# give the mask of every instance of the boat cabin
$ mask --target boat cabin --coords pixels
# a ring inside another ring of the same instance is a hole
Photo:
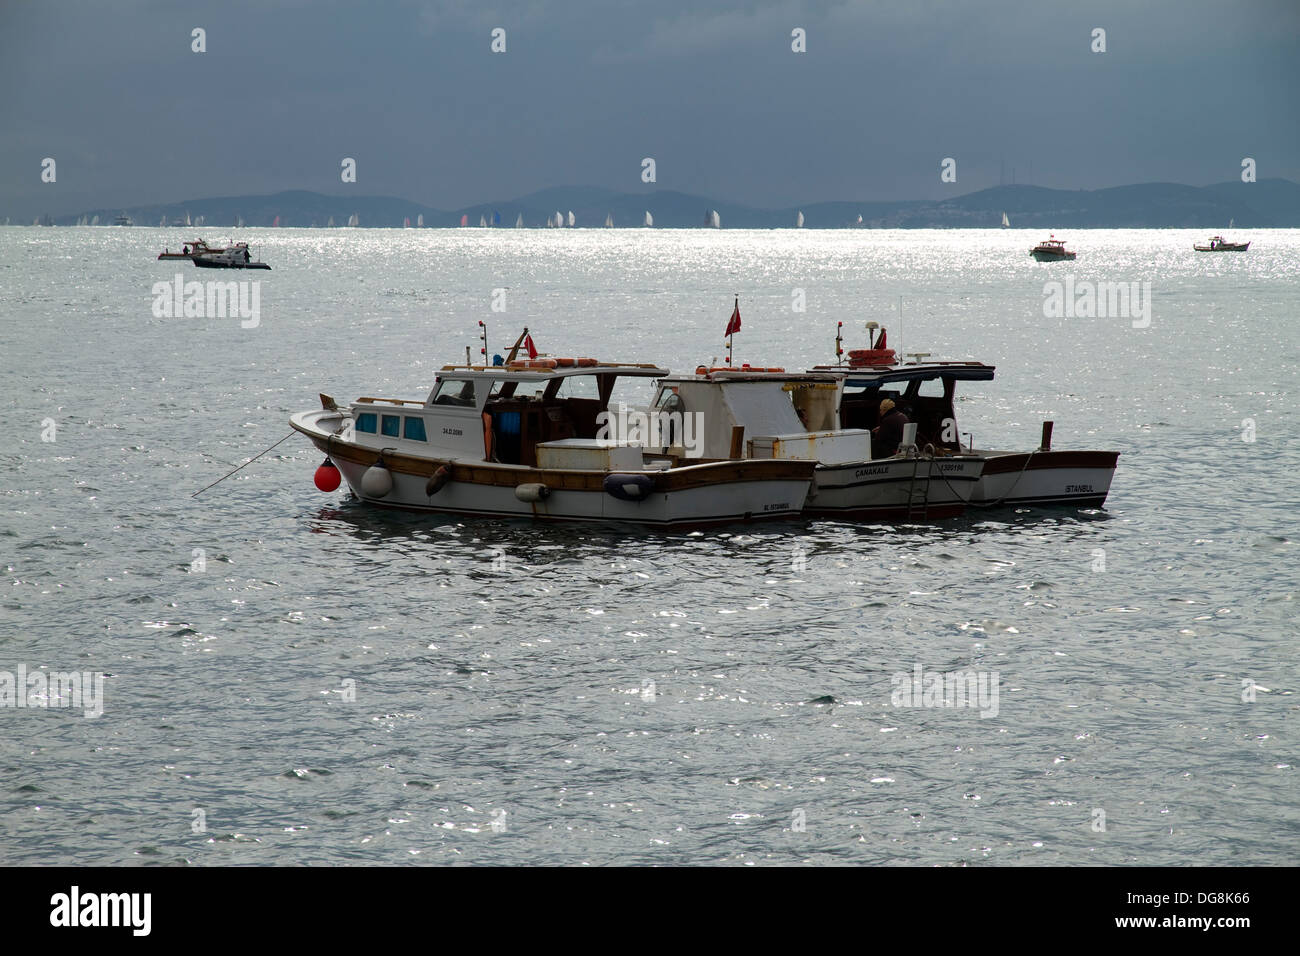
[[[693,375],[673,375],[661,381],[650,414],[664,423],[666,452],[683,457],[712,459],[729,457],[810,459],[830,464],[871,459],[871,434],[865,430],[840,428],[838,418],[839,380],[833,375],[821,373],[787,373],[782,370],[702,368]]]
[[[820,366],[813,371],[838,371],[843,385],[839,405],[839,421],[842,428],[872,429],[880,422],[880,403],[888,397],[917,425],[916,443],[920,448],[931,443],[935,448],[961,452],[961,446],[955,423],[955,391],[957,381],[988,381],[993,379],[996,367],[977,362],[928,362],[883,368],[853,369],[840,366]]]
[[[663,378],[669,371],[650,364],[627,364],[560,359],[575,364],[548,368],[541,361],[504,366],[444,365],[425,402],[382,398],[359,398],[351,406],[356,443],[370,447],[385,448],[416,456],[479,460],[531,467],[565,467],[563,460],[584,461],[592,457],[586,451],[601,451],[607,459],[609,444],[601,433],[601,413],[608,411],[618,380]],[[549,445],[553,450],[549,455],[538,447]]]

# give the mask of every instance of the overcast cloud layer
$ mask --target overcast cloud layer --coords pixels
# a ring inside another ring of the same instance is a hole
[[[1091,188],[1155,180],[1199,185],[1236,179],[1246,155],[1258,161],[1258,176],[1300,180],[1300,3],[1295,0],[1102,0],[1098,2],[716,2],[584,0],[506,4],[463,2],[225,2],[200,6],[159,2],[6,2],[0,12],[0,218],[292,189],[398,196],[441,209],[516,196],[549,186],[586,183],[621,190],[677,189],[770,208],[819,201],[936,198],[997,185],[1001,176],[1056,188]],[[357,159],[357,185],[339,182],[343,157]],[[641,159],[656,158],[658,184],[641,183]],[[957,159],[957,183],[940,182],[940,162]],[[791,29],[807,30],[807,53],[791,52]],[[44,157],[57,160],[57,183],[39,179]],[[205,28],[207,53],[190,52],[193,28]],[[489,51],[494,27],[506,29],[507,52]],[[1096,27],[1105,28],[1107,53],[1090,51]]]

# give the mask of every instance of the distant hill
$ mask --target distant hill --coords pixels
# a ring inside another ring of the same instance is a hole
[[[525,226],[541,227],[556,213],[573,213],[578,227],[602,226],[611,215],[615,226],[641,226],[648,210],[656,227],[686,228],[703,226],[709,210],[718,211],[722,228],[791,228],[802,210],[805,228],[997,228],[1005,211],[1013,227],[1056,228],[1197,228],[1223,231],[1232,220],[1237,227],[1300,227],[1300,184],[1280,178],[1250,183],[1230,182],[1198,187],[1169,183],[1152,183],[1093,190],[1060,190],[1024,185],[994,187],[948,199],[883,202],[830,201],[780,209],[762,209],[667,189],[628,194],[590,186],[553,187],[524,196],[445,211],[396,197],[334,196],[299,190],[260,196],[210,198],[126,209],[108,208],[53,219],[55,225],[71,225],[98,215],[100,224],[109,225],[123,211],[141,226],[203,217],[205,228],[231,227],[241,218],[248,227],[270,227],[278,217],[281,227],[325,226],[332,217],[336,226],[344,226],[355,213],[360,227],[401,227],[408,217],[414,227],[422,214],[426,228],[456,226],[464,219],[474,227],[482,220],[511,228],[521,215]]]

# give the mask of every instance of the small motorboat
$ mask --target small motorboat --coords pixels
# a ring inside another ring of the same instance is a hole
[[[1208,244],[1194,244],[1194,250],[1200,252],[1219,252],[1223,251],[1244,252],[1249,248],[1250,242],[1240,243],[1231,242],[1220,236],[1215,236],[1209,240]]]
[[[195,254],[190,257],[197,267],[206,268],[255,269],[269,270],[271,267],[267,263],[252,260],[247,243],[240,242],[224,249]]]
[[[122,226],[133,226],[133,220],[124,213],[114,219],[115,225]]]
[[[1041,242],[1030,250],[1030,254],[1037,261],[1042,262],[1068,260],[1076,259],[1076,253],[1066,249],[1064,241],[1055,240],[1054,236]]]
[[[795,517],[802,511],[812,483],[815,460],[739,460],[739,456],[687,459],[610,428],[611,399],[620,380],[662,379],[669,371],[651,364],[613,363],[584,358],[515,358],[528,330],[498,365],[443,365],[426,400],[362,397],[343,407],[322,393],[320,409],[293,414],[289,423],[329,457],[317,470],[316,486],[329,493],[345,479],[355,497],[368,504],[415,511],[554,521],[599,521],[655,527],[692,527]]]
[[[170,260],[191,259],[197,255],[205,255],[225,251],[210,247],[202,240],[195,240],[183,244],[182,251],[178,252],[171,252],[168,248],[158,255],[158,260]]]

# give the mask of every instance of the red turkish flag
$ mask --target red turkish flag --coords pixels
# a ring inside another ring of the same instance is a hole
[[[878,349],[886,349],[886,330],[882,328],[881,333],[876,343],[875,348]]]
[[[525,336],[524,345],[531,359],[536,359],[538,355],[538,350],[537,350],[530,334]]]
[[[741,329],[741,317],[739,312],[738,301],[727,326],[724,337],[729,337]]]

